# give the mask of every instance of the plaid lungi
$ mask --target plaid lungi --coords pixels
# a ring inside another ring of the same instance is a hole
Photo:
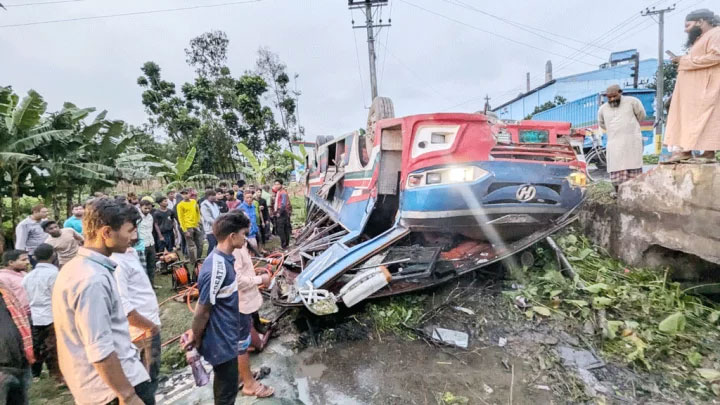
[[[611,183],[615,185],[621,184],[638,176],[642,173],[642,167],[637,169],[633,169],[616,171],[609,173]]]

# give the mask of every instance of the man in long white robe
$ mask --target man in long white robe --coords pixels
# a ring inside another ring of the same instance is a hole
[[[644,119],[646,114],[642,103],[636,98],[622,95],[622,91],[618,85],[611,85],[606,92],[608,102],[602,105],[598,112],[599,127],[607,133],[607,170],[610,175],[610,179],[617,192],[619,185],[641,174],[642,168],[643,142],[640,121]]]
[[[691,12],[686,18],[685,30],[688,34],[689,54],[673,58],[673,62],[678,64],[678,76],[671,102],[667,126],[665,143],[676,150],[666,163],[675,163],[692,158],[691,151],[696,150],[705,151],[699,157],[701,161],[715,162],[715,151],[720,150],[720,26],[720,18],[707,8]]]

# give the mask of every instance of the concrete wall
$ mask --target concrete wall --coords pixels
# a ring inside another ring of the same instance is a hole
[[[720,277],[720,165],[715,164],[701,165],[680,164],[672,166],[660,166],[621,186],[616,202],[588,201],[580,214],[580,223],[583,230],[592,240],[616,257],[631,265],[657,267],[669,266],[673,268],[673,276],[680,279],[691,280]]]

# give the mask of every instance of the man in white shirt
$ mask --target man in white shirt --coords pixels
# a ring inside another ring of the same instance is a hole
[[[136,226],[139,219],[139,212],[134,206],[100,197],[87,206],[84,227],[85,240],[84,247],[79,249],[77,256],[67,263],[59,273],[53,290],[52,307],[60,368],[75,402],[80,405],[104,405],[112,401],[118,401],[125,405],[155,405],[154,394],[150,389],[150,378],[140,359],[137,348],[132,344],[129,333],[129,325],[121,303],[113,273],[117,265],[108,258],[114,252],[125,252],[133,239],[137,239]]]
[[[205,191],[205,199],[200,206],[201,219],[203,227],[208,243],[208,254],[214,249],[217,244],[217,240],[213,233],[213,225],[215,221],[220,215],[220,210],[215,202],[217,198],[216,192],[210,188]]]
[[[31,367],[33,377],[39,377],[44,363],[46,364],[50,375],[58,382],[62,382],[62,378],[57,360],[56,341],[53,323],[52,306],[52,290],[58,274],[58,267],[54,264],[56,257],[53,246],[46,244],[41,244],[36,247],[34,252],[37,263],[34,269],[23,278],[22,284],[27,294],[31,309],[33,347],[36,361]]]
[[[151,212],[153,208],[153,202],[146,200],[142,200],[140,203],[140,208],[141,220],[138,226],[138,237],[143,241],[145,250],[144,249],[146,272],[151,284],[153,283],[156,263],[156,254],[155,243],[153,233],[155,229],[155,225],[153,216]]]
[[[157,298],[152,286],[139,259],[137,251],[131,247],[124,253],[112,253],[110,259],[117,264],[114,274],[123,309],[128,319],[130,335],[133,342],[140,350],[141,358],[150,376],[150,382],[152,393],[156,391],[158,384],[158,377],[160,366],[161,345],[159,308]]]

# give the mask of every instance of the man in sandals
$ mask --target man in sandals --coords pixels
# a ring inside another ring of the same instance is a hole
[[[251,316],[239,313],[238,292],[234,263],[233,250],[242,248],[247,243],[245,239],[250,227],[249,219],[241,212],[236,210],[219,216],[213,224],[213,232],[219,243],[203,262],[198,279],[199,297],[186,348],[196,347],[201,355],[211,364],[215,375],[213,385],[214,401],[216,405],[234,404],[239,388],[239,374],[245,384],[241,393],[261,398],[273,396],[274,390],[254,380],[248,361],[241,365],[237,360],[245,354],[250,343]]]
[[[640,121],[645,118],[645,111],[640,101],[636,98],[622,95],[622,91],[618,85],[613,85],[607,88],[606,94],[608,102],[601,106],[598,112],[599,127],[607,133],[607,170],[616,192],[620,184],[642,174],[642,168],[643,140],[640,125]]]
[[[685,31],[688,35],[687,47],[689,51],[687,55],[673,57],[672,62],[678,65],[678,75],[669,111],[665,143],[674,150],[669,160],[662,163],[676,163],[691,159],[693,150],[702,150],[703,154],[699,156],[699,162],[715,162],[715,152],[720,150],[720,26],[720,18],[708,9],[699,9],[687,15],[685,25]]]

